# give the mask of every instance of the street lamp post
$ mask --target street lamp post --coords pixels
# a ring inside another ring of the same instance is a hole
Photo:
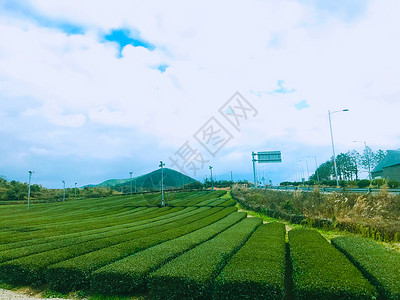
[[[130,195],[132,195],[132,176],[133,172],[129,172],[130,176]]]
[[[29,210],[30,198],[30,191],[31,179],[33,171],[28,171],[29,175],[28,188],[28,197],[27,201],[28,201],[27,205],[27,209]]]
[[[212,189],[210,190],[214,191],[213,183],[212,168],[214,167],[210,166],[209,167],[209,168],[211,172],[211,179]]]
[[[369,175],[369,179],[372,180],[371,171],[370,158],[370,154],[367,146],[366,141],[362,142],[357,141],[353,141],[353,142],[358,143],[363,143],[365,147],[365,151],[367,155],[368,169]]]
[[[65,182],[66,181],[62,180],[63,184],[63,202],[65,202]]]
[[[328,110],[329,121],[330,129],[331,138],[332,146],[333,155],[334,163],[335,177],[336,175],[337,188],[339,188],[339,182],[337,170],[336,159],[333,136],[331,120],[331,114],[337,113],[338,112],[342,112],[349,111],[349,109],[345,109],[341,110],[330,112],[330,110]]]
[[[303,164],[301,159],[299,163],[300,167],[301,181],[304,185],[305,177]]]
[[[306,157],[311,157],[309,158],[313,157],[315,162],[316,171],[317,181],[318,183],[320,181],[319,176],[318,167],[317,163],[316,156],[308,156]]]
[[[162,197],[161,206],[163,207],[165,206],[164,195],[164,191],[163,176],[163,168],[165,165],[166,164],[161,161],[160,162],[159,168],[160,166],[161,168],[161,189]]]
[[[307,180],[308,181],[309,181],[310,175],[309,170],[308,161],[306,158],[305,162],[306,160],[307,175],[308,175]]]

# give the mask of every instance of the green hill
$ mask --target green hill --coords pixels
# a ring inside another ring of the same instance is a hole
[[[115,179],[107,180],[95,186],[100,187],[109,187],[113,189],[120,190],[126,190],[130,188],[132,182],[133,190],[135,187],[135,183],[138,191],[143,190],[159,190],[161,186],[161,168],[151,172],[131,179]],[[186,175],[174,170],[168,168],[164,168],[164,185],[165,189],[179,188],[189,183],[195,182],[196,180]]]

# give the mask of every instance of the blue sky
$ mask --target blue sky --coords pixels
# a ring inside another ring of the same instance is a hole
[[[313,154],[321,164],[331,156],[328,111],[349,108],[349,112],[335,114],[332,119],[336,149],[338,153],[354,149],[362,151],[363,145],[353,144],[354,140],[366,141],[372,150],[400,148],[400,129],[392,124],[400,108],[400,63],[398,59],[400,44],[394,37],[398,35],[400,6],[397,1],[344,1],[300,0],[233,2],[229,1],[193,3],[152,1],[148,2],[121,0],[113,2],[87,0],[83,6],[81,1],[18,1],[0,0],[0,141],[0,175],[10,180],[27,181],[29,170],[35,170],[33,182],[49,187],[61,187],[64,179],[68,186],[98,183],[111,178],[128,178],[131,170],[136,176],[157,169],[160,159],[172,168],[174,158],[185,152],[184,171],[202,181],[209,174],[208,165],[214,165],[213,173],[217,179],[228,179],[232,170],[234,179],[252,179],[251,151],[282,150],[283,163],[259,166],[259,173],[276,183],[293,179],[301,164],[308,160],[310,172],[314,171]],[[190,163],[199,162],[202,157],[204,165],[194,173]],[[222,133],[220,137],[209,135],[213,130]]]

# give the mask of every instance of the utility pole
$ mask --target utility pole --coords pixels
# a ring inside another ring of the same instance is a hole
[[[75,199],[77,195],[77,183],[75,183]]]
[[[30,198],[30,191],[31,179],[33,171],[28,171],[29,175],[28,186],[28,197],[27,201],[28,201],[27,205],[27,209],[29,210]]]
[[[65,202],[65,182],[66,181],[62,180],[63,184],[63,202]]]
[[[160,166],[161,168],[161,194],[162,192],[161,206],[164,207],[165,205],[164,196],[164,192],[163,175],[163,168],[165,165],[166,164],[161,161],[160,162],[159,168]]]
[[[308,160],[306,159],[307,175],[308,173],[307,182],[309,180],[310,176],[308,164]]]
[[[256,153],[252,152],[252,155],[253,169],[254,185],[254,188],[257,188],[256,171],[255,168],[255,154]]]
[[[343,109],[338,111],[330,112],[330,110],[328,110],[329,121],[330,129],[331,138],[332,146],[333,155],[334,163],[335,177],[336,175],[337,188],[339,188],[339,182],[337,169],[336,158],[334,145],[332,129],[331,118],[331,114],[333,114],[339,112],[345,112],[350,110],[348,109]]]
[[[318,167],[317,163],[316,156],[306,156],[309,157],[313,157],[315,162],[316,172],[317,180],[318,184],[320,180],[319,177]]]
[[[132,176],[133,172],[129,172],[130,176],[130,195],[132,195]]]
[[[211,179],[212,189],[210,190],[214,191],[213,183],[212,168],[214,167],[210,166],[209,167],[209,168],[211,172]]]

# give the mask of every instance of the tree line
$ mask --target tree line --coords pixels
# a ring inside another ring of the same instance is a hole
[[[28,192],[28,183],[23,183],[15,180],[9,181],[0,176],[0,201],[11,201],[15,202],[27,200]],[[87,186],[83,188],[66,188],[65,198],[92,198],[109,196],[117,193],[109,188],[101,187],[91,187]],[[37,184],[32,184],[30,187],[30,198],[33,202],[37,201],[44,202],[60,201],[64,198],[64,193],[63,189],[49,189]]]
[[[341,153],[336,156],[336,163],[338,176],[339,180],[350,181],[359,180],[361,170],[368,173],[373,170],[386,155],[386,151],[380,149],[375,152],[368,147],[367,146],[361,154],[355,150],[350,150],[345,153]],[[317,169],[315,173],[310,176],[309,180],[319,181],[330,180],[331,178],[335,178],[334,161],[332,156],[331,159],[321,164]]]

